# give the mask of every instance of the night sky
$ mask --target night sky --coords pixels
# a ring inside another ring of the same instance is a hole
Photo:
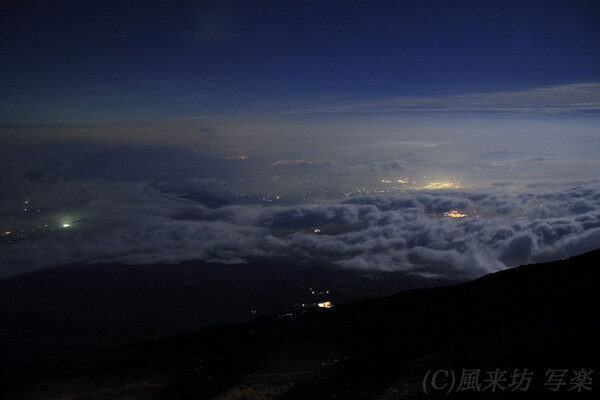
[[[189,117],[228,113],[292,111],[293,107],[408,96],[443,96],[455,94],[510,91],[599,81],[600,43],[598,24],[600,5],[593,1],[493,1],[453,2],[391,1],[387,2],[343,1],[248,2],[238,1],[94,1],[10,2],[1,11],[2,93],[2,123],[59,123]]]
[[[469,278],[520,264],[562,258],[600,247],[600,3],[596,1],[10,1],[0,6],[0,226],[0,278],[74,262],[174,263],[192,259],[228,263],[283,257],[362,270],[402,271],[422,277]]]

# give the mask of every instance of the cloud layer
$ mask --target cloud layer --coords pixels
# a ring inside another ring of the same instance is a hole
[[[587,82],[583,83],[567,84],[513,91],[474,93],[468,93],[434,97],[399,97],[324,106],[317,108],[310,108],[294,111],[298,113],[342,113],[421,112],[433,113],[438,112],[474,112],[529,113],[555,114],[564,113],[597,113],[600,109],[600,82]]]
[[[565,188],[533,188],[523,191],[506,191],[503,186],[491,190],[410,192],[399,195],[376,195],[356,197],[317,206],[305,205],[263,207],[231,204],[213,209],[173,194],[172,188],[165,192],[155,184],[96,184],[95,189],[104,196],[85,201],[79,212],[83,217],[73,221],[72,226],[37,239],[0,248],[1,278],[51,266],[77,262],[173,263],[195,259],[214,262],[235,263],[264,258],[291,258],[308,262],[333,264],[339,267],[363,270],[401,271],[423,277],[446,277],[466,279],[517,265],[567,257],[600,247],[600,183],[594,181]],[[469,216],[462,218],[450,218],[443,213],[458,209]]]

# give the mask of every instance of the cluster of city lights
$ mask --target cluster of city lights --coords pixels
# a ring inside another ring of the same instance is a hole
[[[71,223],[68,219],[64,219],[61,223],[57,224],[46,221],[41,221],[45,216],[43,210],[36,207],[28,200],[23,200],[23,212],[22,216],[16,215],[5,215],[0,218],[0,245],[12,245],[22,241],[26,241],[31,240],[61,229],[67,229],[72,227]]]
[[[291,166],[304,165],[306,164],[311,165],[322,165],[326,164],[331,165],[337,165],[338,162],[331,160],[318,159],[314,160],[295,159],[293,160],[278,160],[270,165],[274,167],[285,166],[293,165]]]
[[[467,214],[461,213],[460,211],[456,210],[452,210],[443,213],[444,216],[454,218],[462,218],[467,217]]]
[[[424,186],[423,189],[428,190],[448,189],[453,188],[460,188],[460,182],[444,181],[441,181],[437,182],[431,182]]]

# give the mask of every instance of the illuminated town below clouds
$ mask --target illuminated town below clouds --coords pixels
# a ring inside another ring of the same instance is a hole
[[[0,245],[11,245],[24,241],[32,241],[68,229],[76,229],[87,222],[79,222],[72,216],[66,215],[64,211],[54,210],[50,213],[36,206],[37,202],[32,200],[22,200],[22,208],[19,212],[0,216],[2,225],[0,235]],[[414,191],[430,191],[459,189],[463,187],[459,181],[455,179],[436,180],[425,176],[412,179],[405,176],[394,176],[390,175],[373,181],[370,185],[355,186],[341,191],[329,190],[325,187],[303,192],[301,200],[294,198],[294,204],[322,205],[338,199],[364,195],[381,194],[399,194]],[[268,193],[235,193],[234,198],[247,205],[251,204],[270,207],[286,205],[284,194]],[[295,159],[293,160],[279,160],[270,164],[268,168],[275,168],[285,166],[320,165],[339,165],[339,162],[330,160],[309,160]],[[469,216],[479,217],[473,208],[472,210],[453,210],[440,213],[429,213],[433,217],[463,218]],[[223,158],[227,160],[248,160],[250,156],[242,155],[233,155]],[[326,233],[319,227],[315,227],[313,233]],[[279,176],[270,177],[270,182],[275,183],[279,180]]]
[[[0,279],[44,268],[75,263],[123,263],[127,264],[174,263],[192,260],[230,264],[251,263],[258,260],[287,259],[310,263],[328,263],[343,268],[384,271],[405,271],[428,279],[433,276],[476,276],[515,265],[571,255],[574,249],[592,249],[596,244],[598,210],[600,200],[597,173],[600,161],[591,158],[541,155],[534,152],[507,150],[471,153],[465,158],[452,155],[450,144],[422,147],[405,143],[382,146],[349,146],[331,153],[327,149],[304,152],[287,149],[272,155],[242,151],[143,145],[72,146],[7,149],[0,160],[8,173],[1,177],[6,190],[0,200],[0,256],[5,267],[0,273]]]
[[[51,234],[56,230],[67,229],[71,227],[70,218],[62,218],[62,221],[57,221],[54,216],[50,216],[43,210],[37,207],[28,200],[24,200],[21,214],[5,215],[0,216],[0,220],[2,224],[0,235],[1,240],[0,245],[9,245],[24,241],[35,240]]]
[[[171,162],[154,163],[151,156],[153,148],[140,149],[135,152],[124,151],[101,169],[92,169],[88,172],[77,166],[103,155],[103,150],[80,154],[77,148],[63,153],[61,166],[48,169],[29,167],[13,197],[4,199],[3,211],[0,215],[0,243],[3,247],[50,238],[57,240],[85,233],[94,233],[118,229],[129,222],[120,222],[120,209],[127,213],[144,203],[164,202],[164,210],[197,207],[192,213],[172,211],[176,221],[205,221],[204,208],[225,210],[222,215],[238,212],[229,206],[244,207],[244,213],[258,215],[269,210],[286,209],[310,206],[326,207],[372,196],[407,198],[424,195],[438,197],[450,196],[462,200],[435,207],[423,205],[416,209],[422,216],[436,220],[488,219],[493,218],[543,217],[564,211],[551,207],[544,211],[543,198],[519,195],[523,188],[535,189],[529,174],[539,175],[550,163],[561,166],[559,173],[566,174],[551,181],[533,180],[535,187],[559,187],[561,181],[568,182],[570,170],[575,170],[581,178],[582,167],[594,168],[597,163],[587,160],[564,160],[560,158],[528,157],[516,152],[497,152],[479,157],[468,170],[457,164],[437,162],[405,153],[383,159],[359,157],[352,159],[342,157],[296,156],[281,158],[258,157],[245,153],[231,153],[216,157],[196,156],[190,159],[189,153],[175,152],[172,158],[186,163],[176,167],[179,175],[172,176],[164,170]],[[299,232],[317,235],[335,235],[352,229],[320,217],[313,223],[303,222],[301,227],[287,226],[283,223],[271,229],[270,233],[276,236]],[[143,173],[123,180],[119,175],[129,170]],[[130,160],[146,160],[138,169],[128,168]],[[485,191],[487,200],[480,205],[477,200],[477,191]],[[253,226],[251,220],[242,220],[241,225]],[[115,148],[109,147],[106,154],[115,154]],[[511,200],[501,196],[517,196]]]

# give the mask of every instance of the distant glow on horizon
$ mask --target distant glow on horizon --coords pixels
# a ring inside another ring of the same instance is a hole
[[[431,182],[424,186],[423,189],[430,190],[446,189],[453,188],[461,188],[460,182],[444,181],[439,181],[434,182]]]

